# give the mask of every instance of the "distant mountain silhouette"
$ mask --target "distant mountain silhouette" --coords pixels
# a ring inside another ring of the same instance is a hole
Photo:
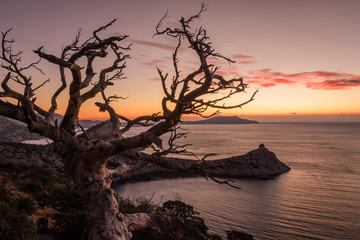
[[[196,121],[184,121],[183,124],[256,124],[260,122],[258,122],[253,120],[243,119],[236,116],[216,116],[209,119],[202,120]]]

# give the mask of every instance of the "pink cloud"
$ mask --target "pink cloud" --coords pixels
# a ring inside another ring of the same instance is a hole
[[[244,64],[245,65],[254,63],[257,62],[252,60],[248,60],[246,61],[237,61],[236,63],[240,64]]]
[[[153,78],[147,78],[143,80],[150,81],[160,81],[160,77],[151,77]]]
[[[319,89],[331,90],[338,89],[346,89],[354,87],[359,87],[360,85],[360,80],[349,80],[343,79],[341,80],[325,80],[327,81],[308,83],[307,86],[308,88]]]
[[[275,86],[278,84],[272,83],[262,83],[261,86],[266,87],[270,87]]]
[[[246,78],[247,82],[256,84],[263,87],[270,87],[275,86],[281,84],[291,84],[304,85],[308,88],[317,89],[330,90],[347,89],[360,86],[360,75],[357,75],[345,73],[332,72],[324,71],[302,72],[298,73],[290,74],[272,71],[271,69],[262,69],[248,72],[248,76]]]
[[[280,78],[278,79],[273,79],[274,82],[278,84],[291,84],[296,83],[294,81],[286,79]]]
[[[239,76],[239,73],[238,72],[229,70],[230,71],[222,70],[218,70],[217,69],[216,74],[220,75],[224,77],[235,77]]]
[[[254,59],[254,57],[246,55],[238,54],[234,54],[236,55],[231,56],[231,59],[236,60],[236,63],[239,64],[245,64],[243,65],[251,64],[257,62]]]
[[[153,42],[140,40],[134,39],[129,39],[129,41],[133,43],[138,44],[145,46],[157,48],[162,49],[169,51],[174,51],[176,46]]]
[[[238,54],[236,54],[231,57],[234,59],[240,60],[245,59],[254,59],[254,57],[246,55]]]

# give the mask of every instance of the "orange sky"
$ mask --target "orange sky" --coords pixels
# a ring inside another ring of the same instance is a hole
[[[230,100],[229,103],[237,103],[247,100],[255,90],[259,91],[254,101],[240,109],[223,112],[223,115],[237,115],[263,121],[322,121],[326,120],[339,121],[360,121],[360,46],[360,32],[356,30],[360,21],[360,1],[354,0],[307,0],[299,1],[277,0],[208,0],[207,10],[195,27],[201,25],[207,29],[217,51],[238,62],[230,66],[225,62],[215,61],[222,66],[219,72],[228,77],[242,77],[250,84],[247,93]],[[31,50],[44,46],[46,53],[59,54],[61,47],[72,42],[78,28],[83,28],[84,39],[96,28],[115,18],[119,19],[109,30],[107,34],[128,34],[133,45],[125,72],[127,79],[121,80],[113,87],[109,88],[108,94],[115,94],[128,98],[114,103],[117,112],[129,117],[134,117],[160,111],[160,101],[163,95],[156,70],[157,66],[172,74],[170,58],[176,42],[165,37],[153,37],[156,24],[168,9],[169,17],[165,23],[174,26],[181,15],[187,17],[199,10],[202,1],[195,0],[171,1],[159,0],[147,1],[143,0],[123,1],[108,0],[104,1],[56,1],[36,0],[32,1],[2,0],[0,11],[0,31],[12,28],[11,37],[16,39],[15,49],[24,50],[24,62],[36,60]],[[56,66],[43,62],[42,68],[52,81],[37,93],[38,104],[48,108],[50,102],[49,98],[60,84]],[[179,57],[184,75],[197,65],[196,60],[189,51],[183,51]],[[82,107],[81,118],[106,118],[107,114],[100,114],[91,102]],[[58,113],[63,113],[67,100],[65,92],[60,96],[61,104]],[[32,73],[35,83],[39,84],[47,78],[36,72]],[[98,66],[106,66],[106,62],[101,62]],[[1,69],[1,77],[7,72]]]

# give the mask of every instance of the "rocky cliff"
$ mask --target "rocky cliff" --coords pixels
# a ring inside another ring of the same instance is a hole
[[[250,177],[267,178],[278,175],[287,172],[291,169],[287,165],[280,161],[273,152],[269,151],[262,143],[258,149],[253,150],[243,155],[217,160],[212,161],[211,165],[213,165],[216,167],[207,167],[207,172],[215,176],[234,177]],[[207,164],[211,164],[208,160]]]
[[[206,170],[206,172],[215,177],[238,178],[255,178],[268,179],[275,176],[289,171],[291,167],[289,167],[278,159],[274,153],[270,151],[262,144],[261,144],[258,149],[253,150],[243,155],[216,160],[204,161],[201,166]],[[131,172],[124,175],[118,180],[136,180],[149,179],[159,177],[167,178],[168,177],[190,176],[192,174],[170,171],[152,164],[147,167],[137,172]],[[120,159],[114,158],[112,160],[112,164],[116,165],[116,161],[122,160],[131,164],[136,164],[136,162],[126,159]],[[178,161],[187,162],[196,162],[193,160],[178,159]]]
[[[239,178],[243,177],[264,178],[269,178],[286,172],[291,169],[279,160],[274,153],[270,151],[262,144],[258,148],[243,155],[217,160],[203,162],[202,166],[207,172],[213,176],[222,177]],[[0,143],[0,165],[9,162],[14,162],[25,165],[32,165],[45,166],[53,169],[57,172],[63,171],[63,165],[58,155],[54,153],[52,144],[46,145],[36,145],[16,143]],[[135,172],[128,173],[122,176],[120,180],[140,180],[157,177],[170,177],[187,176],[190,174],[173,172],[151,164],[147,167]],[[123,161],[128,164],[136,164],[136,161],[119,157],[113,157],[109,163],[109,167],[116,167],[119,161]],[[178,161],[197,163],[194,160],[178,159]]]

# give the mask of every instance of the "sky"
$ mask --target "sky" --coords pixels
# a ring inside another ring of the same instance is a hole
[[[200,20],[194,23],[194,28],[201,26],[206,28],[216,51],[236,61],[232,66],[226,62],[216,61],[221,67],[219,71],[228,78],[241,77],[250,85],[245,93],[228,101],[234,104],[248,100],[254,91],[259,90],[254,101],[239,109],[222,111],[222,115],[234,115],[264,122],[279,121],[360,121],[360,0],[209,0],[203,2],[207,4],[207,11],[203,13]],[[123,44],[133,44],[129,53],[132,58],[127,60],[126,77],[108,89],[108,95],[114,94],[127,98],[112,104],[118,113],[130,118],[161,111],[162,90],[156,67],[160,68],[172,75],[172,54],[177,42],[164,36],[154,36],[156,24],[167,11],[169,16],[163,24],[167,26],[175,26],[181,16],[188,17],[198,12],[202,1],[194,0],[177,1],[173,0],[106,0],[102,1],[84,0],[71,1],[39,0],[26,1],[14,0],[0,0],[0,30],[5,31],[12,28],[10,36],[16,40],[14,48],[23,51],[23,64],[38,60],[31,50],[44,46],[45,52],[58,55],[63,47],[72,42],[79,28],[82,29],[84,41],[92,31],[116,18],[117,22],[107,30],[106,36],[122,34],[129,35],[129,39]],[[42,60],[40,67],[48,76],[43,76],[37,72],[32,72],[34,85],[39,85],[50,76],[51,81],[37,91],[37,103],[45,108],[49,107],[51,96],[60,84],[57,67]],[[80,118],[100,119],[108,117],[105,113],[100,113],[91,101],[82,107]],[[179,56],[183,74],[198,66],[194,55],[187,50]],[[59,114],[64,112],[67,100],[65,91],[60,97]],[[6,74],[5,70],[0,70],[1,78]],[[100,62],[98,66],[105,66],[107,62]]]

